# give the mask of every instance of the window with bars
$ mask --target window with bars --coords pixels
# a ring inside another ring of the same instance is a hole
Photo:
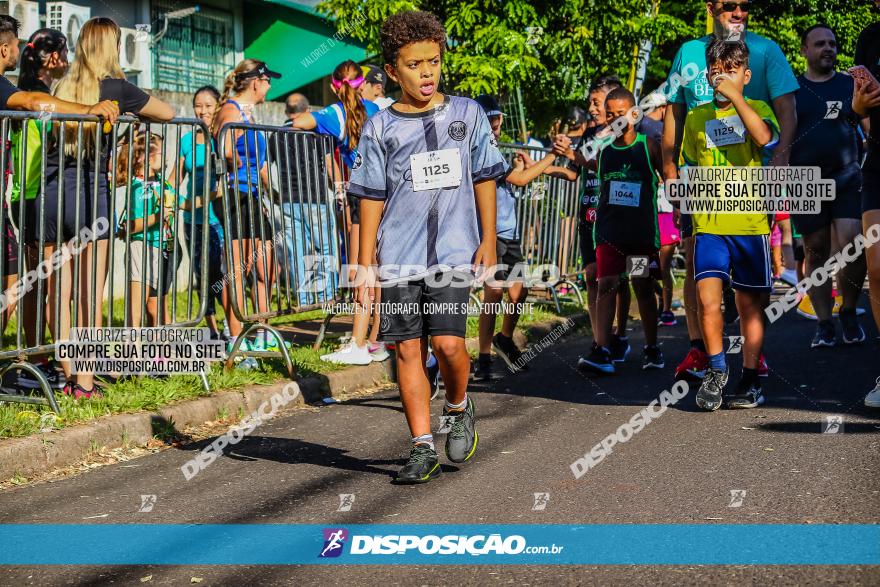
[[[235,66],[233,19],[232,13],[214,9],[202,8],[199,12],[184,18],[169,21],[166,33],[153,49],[153,88],[168,91],[191,92],[206,84],[222,86],[225,74]],[[164,0],[154,0],[151,7],[154,32],[158,32],[163,25],[162,14],[183,8],[179,2]]]

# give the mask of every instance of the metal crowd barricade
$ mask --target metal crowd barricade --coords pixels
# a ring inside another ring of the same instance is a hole
[[[138,233],[126,228],[120,238],[117,228],[132,220],[134,139],[141,130],[148,146],[151,136],[163,136],[157,181],[164,196],[169,162],[178,163],[178,149],[183,129],[191,129],[193,142],[201,134],[205,144],[210,146],[209,130],[197,119],[181,119],[159,124],[144,125],[136,118],[122,116],[114,126],[93,116],[40,113],[0,112],[0,189],[5,196],[0,221],[0,261],[0,275],[5,275],[2,332],[15,309],[15,349],[0,350],[0,377],[19,369],[33,375],[44,397],[36,397],[0,389],[0,401],[49,405],[57,414],[58,406],[46,376],[27,359],[54,353],[56,341],[69,339],[70,327],[121,326],[195,326],[205,317],[208,232],[203,230],[201,239],[187,238],[185,251],[180,248],[178,231],[180,206],[200,208],[208,201],[183,203],[182,198],[158,198],[159,218],[165,218],[167,205],[173,207],[167,226],[175,246],[166,256],[148,250],[145,230]],[[196,289],[191,264],[189,278],[177,268],[183,258],[191,259],[198,248],[203,261]],[[118,144],[128,149],[127,181],[117,186]],[[102,224],[109,233],[106,244],[88,241],[84,226],[96,231]],[[132,265],[140,261],[141,282],[132,281]],[[146,291],[152,287],[156,294],[133,299],[132,290]],[[132,242],[141,240],[140,259],[132,253]],[[175,172],[176,184],[171,191],[181,194],[182,178]],[[114,306],[120,289],[123,300],[121,313]],[[39,157],[29,157],[28,148],[40,148]],[[147,320],[147,305],[154,306],[153,321]],[[106,202],[106,215],[99,215],[98,202]],[[209,177],[206,173],[203,195],[210,193]],[[16,257],[16,267],[8,267],[7,257]],[[201,373],[203,384],[207,387],[207,377]],[[120,199],[116,188],[126,192]]]
[[[285,360],[290,376],[294,375],[293,366],[280,333],[267,322],[279,316],[317,309],[338,299],[342,250],[348,250],[343,233],[338,228],[345,220],[338,214],[345,211],[344,202],[336,202],[331,175],[341,180],[340,171],[333,158],[334,146],[330,137],[284,128],[240,122],[225,125],[220,131],[216,151],[218,168],[229,170],[221,180],[223,195],[229,280],[227,284],[232,312],[242,327],[228,356],[227,367],[231,366],[236,356],[281,357]],[[240,350],[249,335],[261,329],[272,337],[278,350]],[[331,313],[322,326],[316,346],[320,343]]]
[[[549,290],[557,310],[561,311],[559,296],[559,288],[566,285],[573,290],[580,305],[584,305],[584,298],[574,279],[583,271],[580,256],[578,228],[579,193],[580,182],[542,175],[524,187],[511,186],[517,201],[516,212],[524,261],[531,266],[552,265],[558,268],[559,278],[550,284]],[[503,143],[498,147],[509,160],[518,152],[526,152],[535,162],[545,157],[551,149]]]
[[[117,238],[110,241],[110,267],[122,269],[127,278],[123,286],[123,325],[136,327],[153,326],[190,327],[198,325],[205,317],[208,302],[209,248],[208,209],[217,193],[211,170],[212,139],[209,128],[200,119],[182,118],[165,123],[139,124],[138,119],[122,116],[111,134],[113,148],[111,160],[110,191],[115,196],[111,203],[111,217],[116,219]],[[139,135],[145,144],[144,158],[148,158],[151,151],[151,141],[156,137],[161,143],[159,155],[162,163],[158,175],[143,180],[155,184],[149,188],[157,198],[159,218],[164,218],[167,211],[172,215],[167,229],[162,225],[164,247],[153,247],[146,244],[146,231],[130,231],[126,225],[135,219],[132,212],[136,200],[131,179],[136,173],[134,162],[141,155],[134,150]],[[182,177],[180,159],[185,141],[196,159],[196,144],[205,145],[205,171],[198,191],[195,176]],[[124,174],[130,179],[119,184],[116,171],[124,150],[127,157]],[[116,325],[113,306],[111,302],[107,323]],[[113,300],[115,284],[110,278],[108,299]],[[207,376],[203,371],[200,375],[204,388],[209,391]],[[196,275],[194,263],[197,250],[201,261]],[[191,215],[189,223],[181,220],[182,211]],[[154,302],[150,305],[146,294],[155,291]],[[135,267],[139,267],[140,280],[132,279]],[[139,285],[140,296],[133,295],[133,284]],[[189,270],[181,271],[185,259]],[[202,218],[201,224],[196,220],[197,215]]]

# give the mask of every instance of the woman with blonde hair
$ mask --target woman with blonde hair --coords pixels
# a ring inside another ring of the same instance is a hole
[[[263,313],[268,311],[274,272],[274,257],[272,248],[273,228],[261,197],[270,193],[266,138],[262,132],[254,130],[234,129],[223,130],[227,124],[255,125],[253,110],[256,105],[264,102],[271,85],[271,79],[281,77],[278,73],[271,71],[264,62],[245,58],[227,75],[213,123],[213,132],[226,160],[228,169],[227,197],[224,201],[230,220],[224,228],[231,242],[232,255],[230,271],[234,282],[231,288],[226,288],[225,312],[232,337],[228,348],[233,348],[237,337],[243,332],[243,326],[231,309],[228,293],[234,293],[238,308],[246,313],[244,292],[252,274],[256,278],[252,292],[256,312]],[[273,337],[267,339],[264,332],[259,332],[255,342],[241,341],[240,350],[251,351],[276,350],[277,344]],[[255,367],[255,361],[246,359],[242,366]]]
[[[58,136],[49,150],[46,165],[46,190],[40,195],[44,218],[43,238],[47,247],[60,239],[64,243],[79,235],[86,226],[93,231],[92,241],[83,248],[79,262],[79,295],[77,300],[72,300],[72,262],[61,267],[61,276],[52,275],[48,286],[49,303],[59,305],[60,319],[53,340],[68,340],[71,323],[70,306],[72,301],[76,304],[76,325],[82,327],[101,327],[104,289],[108,268],[108,240],[115,220],[107,217],[111,195],[108,180],[109,163],[112,146],[108,127],[94,122],[69,122],[56,127]],[[133,114],[151,121],[169,121],[176,114],[171,106],[147,94],[126,80],[119,63],[121,29],[111,18],[99,17],[88,20],[81,29],[76,46],[75,59],[54,90],[54,96],[71,102],[94,103],[104,99],[118,103],[121,112]],[[72,374],[70,362],[62,362],[67,381],[63,392],[76,398],[100,396],[91,373]],[[101,151],[96,158],[96,140],[101,131]]]

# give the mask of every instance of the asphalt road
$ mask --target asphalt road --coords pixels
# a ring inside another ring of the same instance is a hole
[[[588,341],[576,334],[542,351],[526,373],[506,377],[489,386],[474,386],[480,442],[475,460],[460,466],[444,464],[442,477],[424,486],[399,487],[389,483],[408,449],[408,436],[395,389],[314,411],[294,411],[265,424],[189,482],[178,468],[205,444],[166,451],[57,482],[13,489],[0,494],[0,523],[274,523],[335,525],[436,523],[511,524],[692,523],[843,524],[880,522],[878,483],[880,415],[863,407],[862,399],[880,373],[880,345],[869,315],[862,318],[870,341],[858,347],[810,350],[813,324],[792,314],[770,327],[766,346],[771,375],[764,383],[767,405],[755,410],[700,412],[691,393],[578,481],[569,465],[670,386],[674,365],[687,349],[683,325],[661,330],[661,344],[668,360],[665,371],[641,372],[639,323],[631,334],[635,352],[619,374],[611,377],[585,376],[575,366]],[[788,566],[332,566],[229,566],[207,567],[147,566],[92,566],[8,567],[0,569],[0,585],[76,585],[135,584],[180,585],[201,577],[201,585],[385,584],[625,584],[880,584],[878,567]],[[827,415],[843,415],[843,433],[822,433]],[[356,495],[351,512],[336,512],[342,493]],[[138,512],[143,494],[158,496],[152,512]],[[534,493],[550,493],[546,510],[534,511]],[[745,490],[741,507],[731,507],[731,490]],[[438,417],[443,403],[438,398],[433,407]]]

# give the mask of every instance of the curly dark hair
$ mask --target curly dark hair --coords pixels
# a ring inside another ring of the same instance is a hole
[[[389,17],[382,25],[380,31],[380,44],[384,62],[395,65],[401,48],[409,44],[424,41],[434,41],[439,44],[441,55],[446,51],[446,33],[442,24],[434,14],[423,11],[403,11]]]

